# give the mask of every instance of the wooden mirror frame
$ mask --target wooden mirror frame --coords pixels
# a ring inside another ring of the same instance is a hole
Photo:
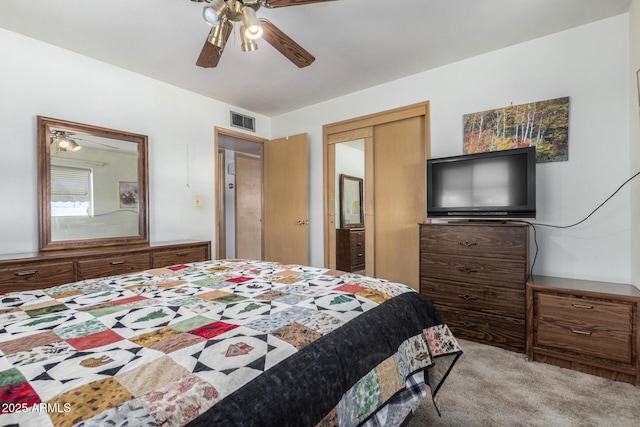
[[[39,247],[41,251],[125,245],[148,245],[149,228],[148,215],[148,173],[147,154],[148,136],[89,125],[62,120],[38,116],[37,120],[38,156],[38,188],[39,210]],[[51,199],[51,153],[50,128],[60,129],[74,133],[82,133],[102,137],[132,142],[137,144],[138,201],[138,235],[115,237],[79,239],[75,240],[52,240]]]
[[[343,174],[340,174],[339,179],[339,193],[340,215],[340,224],[341,228],[360,228],[364,227],[364,217],[363,194],[363,179],[356,177]],[[345,181],[353,181],[358,183],[359,189],[358,193],[359,211],[360,209],[359,216],[360,219],[358,223],[345,224],[347,204],[345,202]]]

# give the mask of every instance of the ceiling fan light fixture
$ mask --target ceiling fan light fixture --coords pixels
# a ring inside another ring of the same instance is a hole
[[[242,15],[241,19],[244,26],[244,30],[240,33],[251,39],[257,39],[261,37],[263,33],[262,27],[257,17],[254,9],[248,6],[244,6],[242,10]]]
[[[254,51],[258,50],[258,46],[255,40],[247,37],[244,26],[241,26],[240,30],[241,42],[242,42],[241,47],[242,51],[245,52]]]
[[[224,49],[226,40],[225,38],[226,30],[226,26],[230,25],[228,21],[224,20],[214,27],[210,33],[209,37],[207,39],[208,42],[221,49]]]
[[[69,148],[66,150],[74,152],[80,150],[82,147],[76,142],[75,141],[70,139],[69,142]]]
[[[74,152],[80,150],[82,147],[75,141],[69,138],[63,134],[59,134],[57,137],[58,150],[63,151],[70,151]]]
[[[224,0],[212,0],[209,5],[205,6],[203,9],[203,17],[206,22],[210,25],[214,27],[219,25],[222,19],[226,13],[228,9],[227,5]]]

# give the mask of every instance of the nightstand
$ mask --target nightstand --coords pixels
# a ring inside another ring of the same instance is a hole
[[[640,291],[632,285],[552,277],[536,276],[526,286],[527,339],[526,346],[529,360],[542,362],[640,386],[640,376],[638,359],[640,352],[638,340]]]

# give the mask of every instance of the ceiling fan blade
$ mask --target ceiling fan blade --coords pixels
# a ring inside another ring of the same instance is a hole
[[[208,41],[209,37],[213,34],[215,28],[212,28],[210,33],[206,40],[198,58],[196,62],[197,66],[205,68],[213,68],[217,66],[224,49],[219,48]],[[225,45],[232,31],[233,26],[228,24],[225,28],[224,41],[224,45]]]
[[[315,57],[303,48],[273,24],[265,19],[259,19],[263,29],[263,34],[262,38],[270,44],[297,66],[301,68],[308,66],[315,61]]]
[[[334,0],[265,0],[263,3],[264,6],[268,8],[274,8],[301,5],[316,3],[331,1],[336,1]]]
[[[99,142],[98,141],[81,138],[71,134],[71,138],[78,141],[81,141],[102,146],[116,150],[120,150],[120,148],[115,146]]]

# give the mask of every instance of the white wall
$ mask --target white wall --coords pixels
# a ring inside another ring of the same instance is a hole
[[[272,118],[272,135],[276,137],[303,132],[309,133],[311,159],[322,159],[322,125],[428,100],[430,104],[432,157],[462,154],[462,116],[467,113],[541,100],[570,96],[570,130],[569,161],[538,165],[538,223],[564,225],[579,221],[614,191],[630,175],[629,144],[628,13],[415,75]],[[533,273],[621,282],[630,282],[630,189],[625,188],[586,223],[573,229],[563,230],[536,227],[540,249]],[[324,263],[322,206],[323,192],[322,162],[318,160],[310,164],[310,248],[311,264],[320,266]]]
[[[31,252],[38,250],[36,119],[38,115],[149,135],[150,241],[156,242],[180,239],[214,240],[215,211],[214,188],[215,158],[213,150],[214,126],[229,127],[229,109],[256,117],[257,136],[269,138],[270,119],[145,77],[5,30],[0,29],[0,127],[3,137],[3,151],[0,159],[0,254]],[[193,201],[195,195],[202,196],[202,207],[196,208]]]
[[[631,161],[631,174],[640,171],[640,83],[636,74],[640,69],[640,0],[633,0],[629,11],[630,69],[630,116],[630,146],[629,157]],[[631,270],[632,282],[640,289],[640,262],[636,261],[640,259],[640,176],[634,180],[631,186],[631,218],[632,230],[631,237],[631,260],[637,260],[631,263]]]

